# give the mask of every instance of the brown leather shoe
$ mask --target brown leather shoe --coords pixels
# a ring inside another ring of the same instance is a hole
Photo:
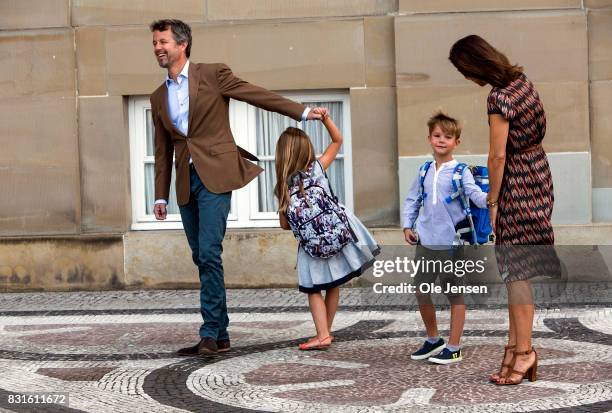
[[[218,348],[215,339],[208,337],[203,337],[200,342],[199,345],[199,355],[202,355],[215,354],[218,352]]]
[[[227,352],[231,350],[230,340],[228,339],[226,340],[217,340],[216,342],[218,350],[218,353],[222,353]]]
[[[183,356],[195,356],[205,354],[217,354],[217,345],[215,340],[209,337],[202,337],[199,343],[193,346],[179,349],[177,352],[178,355]]]

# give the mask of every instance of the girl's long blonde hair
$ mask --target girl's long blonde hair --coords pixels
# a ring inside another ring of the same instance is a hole
[[[279,202],[279,214],[285,214],[289,203],[290,196],[288,182],[289,178],[295,173],[299,171],[306,171],[309,165],[316,160],[314,148],[307,134],[299,128],[289,127],[281,134],[276,145],[275,162],[275,168],[277,180],[274,190],[274,193]],[[300,191],[304,191],[300,183]]]

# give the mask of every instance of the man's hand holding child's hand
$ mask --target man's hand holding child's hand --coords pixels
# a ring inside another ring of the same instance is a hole
[[[329,112],[327,108],[321,107],[316,107],[309,111],[313,114],[313,118],[316,119],[323,121],[329,116]]]

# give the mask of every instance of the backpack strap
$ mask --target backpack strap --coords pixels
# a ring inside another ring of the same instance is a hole
[[[419,167],[419,186],[417,198],[418,208],[420,210],[424,203],[424,199],[428,196],[424,189],[424,182],[428,171],[433,161],[427,161]],[[415,220],[412,227],[413,231],[415,229],[417,220]]]
[[[329,189],[332,200],[336,203],[336,205],[344,211],[345,207],[340,204],[338,198],[333,191],[332,185],[329,179],[325,169],[317,159],[316,164],[317,162],[322,171],[324,176],[327,181],[327,185]],[[347,218],[346,223],[346,225],[352,236],[354,242],[358,242],[358,238],[352,227],[350,223]]]
[[[470,229],[472,233],[473,242],[476,243],[477,241],[476,231],[471,212],[470,203],[469,199],[465,195],[463,183],[463,179],[465,171],[468,167],[468,165],[464,163],[458,163],[453,171],[452,180],[451,180],[454,192],[446,198],[446,202],[449,203],[458,198],[465,214],[470,224]]]
[[[316,162],[319,166],[321,169],[323,173],[323,175],[327,181],[327,182],[331,197],[336,203],[336,204],[340,204],[339,203],[338,199],[333,190],[332,185],[325,170],[319,161],[317,160]]]
[[[427,161],[422,165],[420,166],[419,171],[419,190],[417,200],[419,204],[419,209],[423,205],[424,199],[428,196],[424,189],[424,184],[425,178],[430,167],[433,161]]]
[[[451,183],[453,188],[453,192],[446,198],[446,202],[449,203],[458,198],[465,213],[470,215],[470,207],[469,202],[466,198],[464,193],[463,182],[463,178],[465,170],[468,166],[463,163],[458,163],[454,169],[452,174]]]

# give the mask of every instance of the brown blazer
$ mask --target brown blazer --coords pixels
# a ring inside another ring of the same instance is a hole
[[[168,113],[168,92],[165,82],[150,97],[153,121],[155,128],[155,199],[168,199],[171,179],[171,171],[174,152],[176,167],[176,190],[178,205],[188,204],[190,197],[189,157],[191,156],[195,168],[200,178],[208,190],[215,193],[222,193],[243,187],[260,173],[263,169],[247,160],[258,161],[256,157],[245,150],[237,146],[230,129],[229,114],[229,98],[237,99],[266,110],[280,113],[300,121],[305,106],[282,97],[265,89],[250,84],[234,76],[229,67],[224,64],[198,64],[191,62],[188,69],[189,94],[188,132],[186,136],[173,126]]]

